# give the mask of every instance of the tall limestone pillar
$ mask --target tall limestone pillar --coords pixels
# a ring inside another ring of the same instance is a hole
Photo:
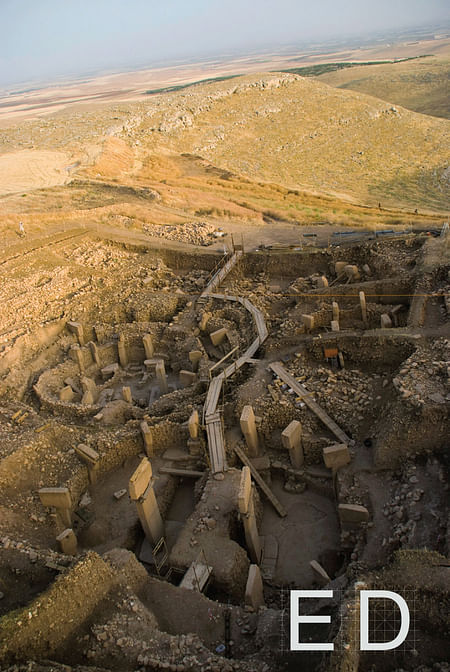
[[[243,521],[246,541],[248,552],[251,559],[254,564],[259,564],[261,561],[262,549],[254,510],[254,506],[250,467],[243,466],[238,497],[238,507]]]
[[[246,405],[243,409],[240,419],[240,426],[245,438],[248,449],[248,453],[251,457],[255,457],[258,455],[259,443],[256,425],[255,418],[252,406]]]
[[[164,535],[164,524],[160,513],[153,486],[152,475],[152,468],[150,462],[147,458],[143,458],[141,462],[131,477],[129,483],[129,490],[130,498],[135,502],[141,524],[148,540],[153,546],[157,544]]]

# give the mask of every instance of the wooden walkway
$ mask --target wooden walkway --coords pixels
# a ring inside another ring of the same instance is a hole
[[[270,367],[275,374],[286,383],[295,391],[297,395],[301,397],[304,402],[319,418],[337,438],[340,443],[351,444],[351,439],[345,433],[311,397],[309,391],[295,380],[293,376],[287,372],[281,362],[277,362],[270,364]]]
[[[243,254],[242,250],[236,250],[233,254],[212,276],[209,280],[206,287],[200,296],[200,300],[206,298],[219,286],[222,281],[228,274],[237,263]]]
[[[239,297],[213,293],[220,283],[237,263],[242,254],[242,250],[238,250],[233,255],[222,267],[213,274],[207,286],[201,295],[198,301],[204,301],[210,298],[227,301],[232,301],[241,303],[251,315],[254,322],[257,333],[256,337],[244,353],[211,380],[203,409],[203,423],[206,427],[211,470],[213,474],[227,470],[224,438],[222,422],[217,408],[224,380],[235,374],[242,366],[252,360],[253,356],[268,335],[267,329],[263,315],[249,300]]]
[[[281,517],[285,517],[287,515],[287,511],[276,497],[267,484],[260,475],[246,455],[239,446],[235,446],[234,451],[244,465],[249,467],[253,478],[277,512]]]

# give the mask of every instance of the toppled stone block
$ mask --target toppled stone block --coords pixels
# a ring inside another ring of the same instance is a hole
[[[67,402],[72,402],[74,397],[74,392],[70,386],[66,386],[59,391],[59,397],[60,401]]]
[[[85,406],[94,404],[94,397],[91,391],[87,390],[83,395],[81,401],[81,405]]]
[[[348,523],[349,524],[356,524],[368,521],[369,519],[369,512],[365,506],[354,504],[338,504],[338,513],[342,524]]]
[[[344,273],[344,270],[347,265],[349,265],[347,261],[337,261],[339,262],[335,262],[335,271],[337,276],[338,276]]]
[[[213,345],[216,346],[223,342],[223,341],[227,334],[227,332],[226,328],[222,328],[215,331],[210,334],[210,338]]]
[[[353,280],[355,281],[360,279],[360,275],[358,267],[354,265],[349,264],[344,267],[344,271],[346,276],[349,280]]]
[[[101,374],[103,379],[106,380],[110,378],[116,374],[120,368],[118,363],[113,363],[101,369]]]
[[[197,378],[197,374],[186,370],[180,370],[179,375],[179,380],[182,387],[186,387],[196,382]]]
[[[337,444],[323,448],[323,456],[324,462],[326,467],[332,469],[338,469],[343,466],[349,463],[351,459],[348,447],[346,444]]]

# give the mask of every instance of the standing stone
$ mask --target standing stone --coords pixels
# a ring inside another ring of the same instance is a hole
[[[70,332],[75,334],[78,340],[80,346],[81,346],[85,345],[85,341],[84,336],[83,327],[80,323],[72,321],[68,321],[66,326]]]
[[[332,304],[332,317],[333,321],[335,321],[339,322],[339,306],[337,302],[333,301]]]
[[[243,466],[238,497],[238,507],[243,521],[246,543],[249,555],[253,563],[259,564],[261,560],[262,549],[255,516],[250,467]]]
[[[154,353],[154,349],[153,340],[151,334],[147,334],[142,338],[145,352],[145,359],[149,359],[153,358]]]
[[[163,360],[159,360],[155,366],[156,377],[159,385],[161,395],[168,393],[168,388],[167,377],[165,371],[165,365]]]
[[[133,403],[131,389],[129,386],[126,386],[122,387],[122,396],[124,401],[131,404]]]
[[[256,612],[260,607],[264,605],[263,583],[262,581],[261,572],[257,564],[250,564],[245,593],[245,605],[250,607]]]
[[[197,410],[194,410],[190,416],[188,422],[188,426],[189,434],[191,439],[198,439],[199,423],[199,415]]]
[[[205,311],[202,315],[200,320],[199,327],[200,331],[205,331],[207,324],[207,323],[211,317],[212,316],[210,312]]]
[[[332,320],[331,323],[331,331],[334,332],[339,332],[340,328],[339,323],[337,320]]]
[[[245,438],[248,449],[248,453],[250,457],[255,457],[258,455],[259,443],[256,425],[255,418],[252,406],[246,405],[243,409],[240,419],[240,426]]]
[[[199,363],[202,357],[202,352],[198,350],[194,350],[189,352],[189,361],[191,362],[193,371],[196,372],[198,371]]]
[[[59,544],[62,553],[73,556],[77,554],[77,538],[72,528],[66,528],[55,538]]]
[[[367,325],[367,314],[366,301],[365,294],[363,291],[359,291],[359,298],[362,317],[362,320],[365,325]]]
[[[283,447],[289,451],[290,458],[292,466],[296,469],[300,469],[304,462],[304,455],[302,443],[302,424],[298,421],[294,420],[284,429],[281,435],[282,443]]]
[[[38,492],[41,502],[44,507],[52,507],[56,509],[59,522],[64,528],[71,528],[72,523],[71,519],[72,501],[70,493],[67,487],[52,487],[50,488],[41,488]]]
[[[151,545],[155,546],[164,535],[164,526],[154,491],[152,480],[152,468],[148,458],[143,458],[140,464],[131,477],[129,483],[129,493],[131,498],[135,503],[138,513],[139,518],[146,536]]]
[[[301,317],[302,322],[305,327],[306,331],[310,331],[314,329],[314,317],[311,315],[306,314],[302,314]]]
[[[90,349],[92,357],[96,365],[100,368],[101,366],[101,362],[100,358],[99,351],[97,344],[92,341],[91,340],[88,345]]]
[[[84,444],[78,444],[75,448],[76,453],[83,461],[86,465],[88,469],[89,480],[91,484],[94,484],[97,480],[98,473],[100,464],[100,457],[99,453],[90,447]]]
[[[118,342],[118,356],[120,364],[124,369],[127,366],[129,361],[125,342],[123,335],[121,335]]]
[[[75,345],[70,348],[70,352],[74,354],[76,362],[77,362],[80,374],[80,375],[84,375],[85,370],[84,359],[84,354],[79,345]]]
[[[146,421],[142,421],[140,424],[140,428],[143,440],[145,451],[148,457],[153,457],[153,439],[151,431]]]

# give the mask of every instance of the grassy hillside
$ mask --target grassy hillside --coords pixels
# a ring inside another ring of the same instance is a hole
[[[450,57],[430,57],[390,64],[382,64],[374,66],[363,65],[344,70],[335,68],[324,73],[316,72],[319,81],[340,88],[368,94],[421,113],[450,119],[450,98],[449,94],[450,80]]]
[[[10,178],[7,191],[0,195],[0,213],[6,226],[15,227],[20,216],[42,228],[47,224],[87,221],[142,229],[143,224],[179,223],[196,219],[257,224],[267,222],[330,223],[371,226],[402,224],[415,220],[414,211],[417,207],[420,217],[434,214],[440,222],[449,202],[450,171],[447,166],[450,121],[421,115],[369,96],[335,88],[312,79],[290,74],[269,74],[197,85],[176,92],[146,96],[142,102],[97,105],[68,110],[0,131],[0,157]],[[9,169],[30,160],[25,179]],[[32,161],[36,152],[43,158],[37,171]]]

